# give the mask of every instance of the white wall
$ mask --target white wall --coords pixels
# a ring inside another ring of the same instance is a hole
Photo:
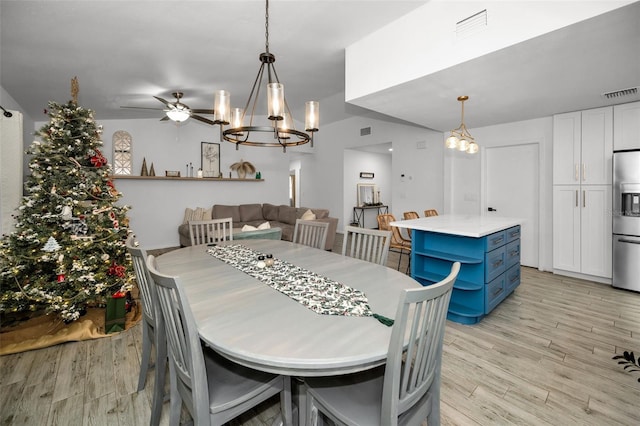
[[[471,129],[469,130],[481,147],[480,155],[471,155],[453,150],[445,150],[444,186],[445,190],[444,209],[445,213],[460,214],[482,214],[481,204],[482,157],[484,148],[532,143],[538,143],[541,151],[540,175],[541,179],[540,186],[541,193],[540,210],[543,214],[539,218],[540,232],[539,241],[541,255],[539,261],[539,269],[552,271],[552,117],[544,118]]]
[[[353,217],[353,207],[357,205],[357,184],[375,184],[380,192],[380,201],[384,204],[388,205],[392,200],[391,187],[392,155],[387,154],[373,153],[350,149],[345,149],[343,160],[343,177],[344,183],[343,206],[342,216],[343,220],[343,225],[348,225]],[[377,214],[373,211],[365,211],[364,217],[364,228],[377,228]],[[359,177],[360,172],[369,172],[374,173],[374,179],[364,179]]]
[[[19,111],[22,113],[23,132],[23,152],[30,146],[34,139],[34,122],[33,118],[24,112],[23,109],[7,91],[0,85],[0,105],[8,110]],[[28,165],[28,157],[24,156],[22,169],[23,177],[30,173]]]
[[[249,161],[261,172],[265,182],[135,180],[115,179],[116,188],[123,194],[120,203],[131,206],[129,214],[131,228],[137,235],[141,244],[150,249],[179,246],[177,228],[182,222],[185,208],[210,207],[214,204],[268,203],[288,205],[289,156],[278,149],[241,147],[236,151],[235,146],[227,142],[221,142],[221,170],[226,178],[231,164],[242,159]],[[166,170],[179,170],[182,176],[186,176],[186,164],[192,163],[196,172],[200,165],[200,142],[219,142],[219,128],[206,125],[191,120],[179,126],[172,122],[161,122],[156,119],[130,120],[101,120],[96,116],[97,123],[103,125],[104,154],[112,164],[112,138],[114,131],[125,130],[131,134],[133,142],[133,174],[139,176],[144,158],[149,169],[152,162],[157,176],[164,176]],[[35,123],[38,128],[45,123]]]
[[[563,1],[508,1],[468,0],[464,1],[432,1],[354,43],[346,49],[345,91],[347,100],[353,100],[419,78],[541,35],[632,3],[632,0]],[[485,29],[463,39],[456,39],[456,23],[485,9],[490,23]],[[381,58],[385,59],[371,66],[371,58]],[[522,13],[524,8],[526,3],[526,17]]]
[[[418,127],[366,117],[355,117],[325,125],[317,135],[313,155],[301,155],[301,199],[300,204],[304,206],[329,208],[332,216],[339,218],[338,231],[342,232],[343,226],[351,221],[353,201],[345,201],[348,194],[355,194],[357,182],[347,180],[344,175],[344,150],[370,145],[392,142],[394,148],[391,167],[390,192],[381,192],[383,202],[389,205],[390,212],[400,219],[404,211],[440,207],[443,202],[442,181],[443,141],[441,133]],[[360,136],[360,128],[371,127],[371,135]],[[401,173],[412,177],[411,181],[401,182]],[[416,149],[417,143],[424,143],[425,149]],[[363,169],[353,172],[367,171]]]

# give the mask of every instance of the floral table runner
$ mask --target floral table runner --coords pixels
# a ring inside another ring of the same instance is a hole
[[[209,254],[266,284],[319,314],[349,316],[371,316],[387,326],[393,325],[393,320],[372,312],[365,294],[360,291],[308,270],[279,259],[274,259],[273,266],[265,266],[258,262],[258,257],[266,255],[239,244],[213,246],[206,250]]]

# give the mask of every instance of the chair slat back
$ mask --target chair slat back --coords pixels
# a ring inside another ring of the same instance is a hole
[[[418,219],[419,217],[418,213],[414,211],[406,211],[408,212],[404,212],[403,215],[404,220]]]
[[[178,277],[164,275],[157,271],[155,256],[149,255],[147,261],[147,265],[152,282],[155,286],[162,318],[164,322],[169,350],[169,358],[176,375],[178,389],[191,391],[191,398],[204,400],[199,403],[194,400],[191,407],[208,406],[208,394],[207,381],[203,355],[194,318]]]
[[[154,329],[156,328],[157,308],[157,304],[156,295],[150,285],[150,276],[146,264],[147,254],[145,250],[137,246],[134,234],[131,234],[126,241],[126,248],[131,256],[137,283],[143,307],[142,314],[144,318]]]
[[[390,223],[396,221],[396,220],[393,214],[381,214],[377,216],[378,228],[382,230],[387,230],[392,232],[392,236],[390,244],[390,248],[401,248],[410,251],[411,247],[410,241],[403,238],[398,227],[389,225]]]
[[[226,241],[233,240],[232,227],[233,229],[233,221],[231,217],[227,218],[193,221],[189,221],[189,226],[191,245],[196,245],[214,243],[221,241]]]
[[[308,221],[297,218],[294,230],[293,241],[295,243],[301,244],[320,249],[324,249],[325,248],[328,231],[329,223],[327,222]]]
[[[342,249],[342,255],[351,257],[386,266],[391,238],[391,231],[369,229],[350,226],[345,226],[345,230]]]
[[[407,411],[422,399],[432,386],[440,387],[440,375],[442,355],[442,345],[448,307],[453,286],[460,269],[460,263],[456,262],[452,266],[450,274],[438,283],[422,288],[405,290],[400,299],[392,332],[385,371],[382,405],[382,424],[395,424],[399,415]],[[405,351],[406,336],[408,336],[408,346]],[[438,390],[434,395],[440,395]]]
[[[436,209],[428,209],[424,211],[425,218],[426,217],[438,216],[438,213]]]

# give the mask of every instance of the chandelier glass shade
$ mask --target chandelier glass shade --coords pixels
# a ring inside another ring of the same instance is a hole
[[[319,103],[315,101],[306,102],[305,115],[305,132],[296,130],[292,116],[284,94],[284,85],[280,82],[274,65],[275,56],[269,52],[268,10],[270,3],[266,0],[265,25],[265,52],[259,55],[260,67],[249,96],[244,108],[229,108],[229,93],[221,90],[216,94],[214,105],[214,122],[221,125],[221,133],[224,140],[236,144],[236,150],[240,145],[274,147],[282,147],[285,152],[287,147],[302,145],[310,142],[313,148],[313,133],[319,130]],[[261,115],[259,100],[262,88],[266,89],[267,112]]]
[[[453,130],[451,130],[450,135],[445,142],[445,147],[451,149],[456,149],[473,155],[479,151],[479,147],[474,138],[468,131],[464,122],[464,102],[468,100],[468,96],[460,96],[456,99],[461,102],[462,106],[461,113],[461,123],[459,127]]]

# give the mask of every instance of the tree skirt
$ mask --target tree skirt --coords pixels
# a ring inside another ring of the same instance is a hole
[[[0,328],[0,355],[12,354],[30,350],[44,348],[71,341],[79,341],[107,337],[118,333],[105,334],[105,308],[89,308],[86,315],[67,325],[55,315],[43,315],[32,318],[15,325]],[[135,325],[141,318],[140,301],[133,294],[136,304],[126,316],[125,323],[125,330]]]

